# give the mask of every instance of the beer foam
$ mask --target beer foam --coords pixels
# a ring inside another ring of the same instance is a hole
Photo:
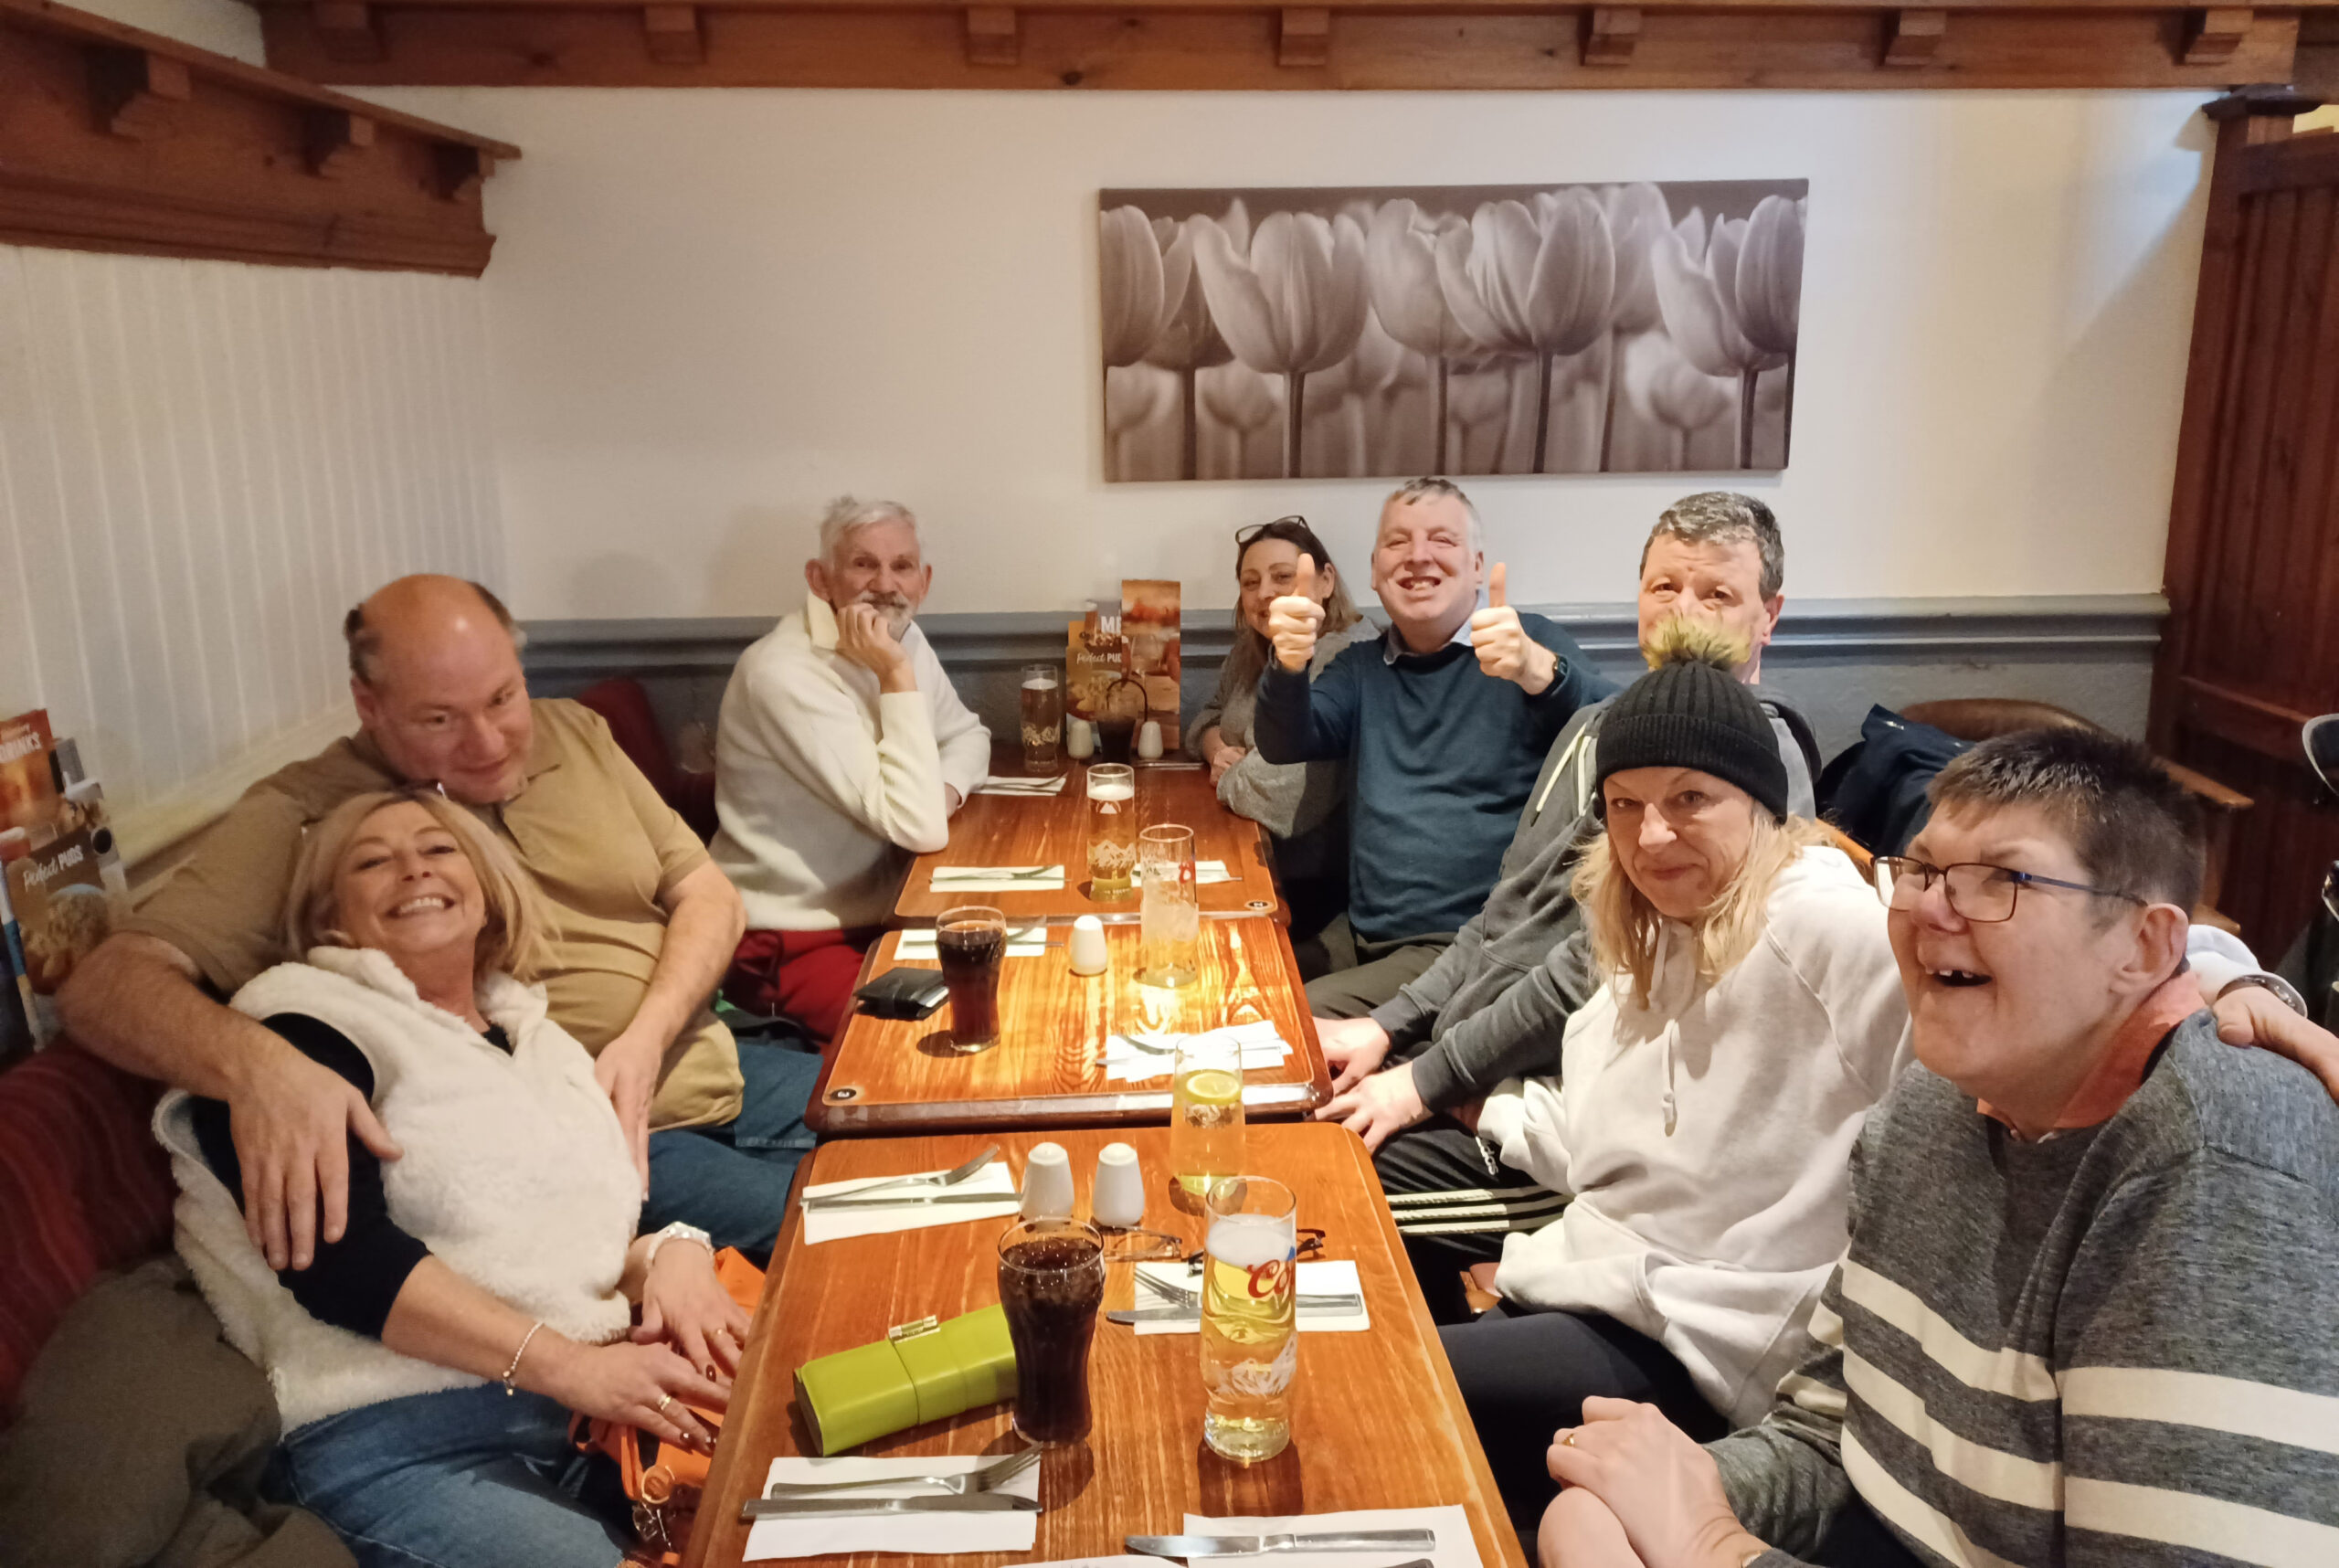
[[[1254,1215],[1235,1215],[1214,1219],[1208,1229],[1207,1248],[1212,1259],[1246,1269],[1291,1255],[1295,1244],[1294,1234],[1286,1221]]]
[[[1133,800],[1136,791],[1133,782],[1091,782],[1087,789],[1087,798],[1093,800],[1111,802]]]
[[[1057,689],[1058,682],[1053,678],[1035,677],[1023,681],[1021,689],[1029,691],[1050,691]]]

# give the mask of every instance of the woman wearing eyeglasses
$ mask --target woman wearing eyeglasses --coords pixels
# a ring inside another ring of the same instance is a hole
[[[1236,813],[1263,824],[1274,837],[1276,866],[1292,910],[1292,934],[1306,979],[1328,967],[1316,937],[1347,905],[1346,769],[1339,762],[1270,765],[1253,751],[1252,727],[1256,688],[1270,649],[1265,630],[1271,600],[1292,592],[1303,555],[1312,563],[1316,595],[1327,612],[1309,669],[1312,679],[1349,642],[1362,620],[1323,545],[1304,519],[1296,515],[1242,529],[1236,535],[1239,598],[1235,635],[1216,691],[1187,727],[1186,748],[1209,767],[1221,801]]]
[[[1745,656],[1721,628],[1678,620],[1651,639],[1652,671],[1614,702],[1599,734],[1596,771],[1604,832],[1590,845],[1575,878],[1603,986],[1568,1022],[1557,1076],[1511,1086],[1486,1101],[1476,1130],[1511,1165],[1572,1199],[1560,1219],[1536,1232],[1510,1235],[1494,1281],[1504,1300],[1478,1321],[1443,1330],[1445,1346],[1506,1500],[1527,1540],[1556,1489],[1543,1457],[1555,1428],[1576,1423],[1588,1395],[1651,1402],[1690,1435],[1709,1439],[1760,1417],[1804,1349],[1806,1321],[1847,1237],[1847,1160],[1863,1119],[1906,1061],[1907,1011],[1878,895],[1815,823],[1787,814],[1787,779],[1767,714],[1729,669]]]

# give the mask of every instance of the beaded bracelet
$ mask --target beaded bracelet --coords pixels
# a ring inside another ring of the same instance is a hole
[[[502,1378],[503,1387],[508,1398],[516,1393],[514,1377],[521,1359],[533,1338],[545,1325],[541,1319],[534,1322],[522,1340]]]

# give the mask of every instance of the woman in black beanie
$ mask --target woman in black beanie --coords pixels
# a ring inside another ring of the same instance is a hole
[[[1567,1023],[1559,1077],[1507,1086],[1486,1102],[1476,1130],[1511,1165],[1572,1199],[1560,1219],[1533,1234],[1511,1234],[1494,1282],[1504,1300],[1477,1322],[1443,1330],[1446,1350],[1514,1520],[1529,1541],[1556,1488],[1543,1458],[1556,1428],[1579,1424],[1587,1396],[1652,1402],[1691,1435],[1709,1438],[1761,1418],[1780,1379],[1804,1357],[1813,1307],[1847,1237],[1848,1156],[1867,1110],[1884,1095],[1905,1059],[1906,1008],[1878,895],[1818,825],[1786,814],[1787,779],[1766,714],[1729,669],[1745,656],[1719,628],[1684,619],[1660,630],[1647,652],[1654,669],[1614,701],[1597,738],[1602,836],[1589,847],[1576,878],[1603,986]]]

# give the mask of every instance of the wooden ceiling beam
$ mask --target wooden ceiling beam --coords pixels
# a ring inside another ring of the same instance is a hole
[[[467,161],[478,179],[515,148],[45,0],[0,0],[0,81],[6,81],[5,156],[0,156],[0,243],[303,266],[342,266],[478,275],[492,249],[476,183],[450,187],[439,178],[442,160]]]
[[[2301,26],[2299,8],[2210,11],[2131,0],[2119,9],[2077,0],[2059,8],[2010,0],[1910,8],[1785,0],[1765,8],[1731,0],[1517,11],[1505,0],[1411,0],[1402,8],[1369,1],[1327,7],[1228,6],[1212,0],[1074,9],[1044,0],[1003,7],[896,5],[890,0],[809,0],[799,6],[696,5],[703,58],[689,69],[690,84],[731,87],[1151,90],[1879,90],[1953,87],[2016,89],[2221,89],[2236,82],[2290,80]],[[317,79],[365,85],[673,85],[674,67],[644,49],[645,10],[589,1],[408,5],[402,0],[372,0],[386,54],[372,63],[336,60],[315,31],[310,5],[267,5],[262,15],[271,65]]]

